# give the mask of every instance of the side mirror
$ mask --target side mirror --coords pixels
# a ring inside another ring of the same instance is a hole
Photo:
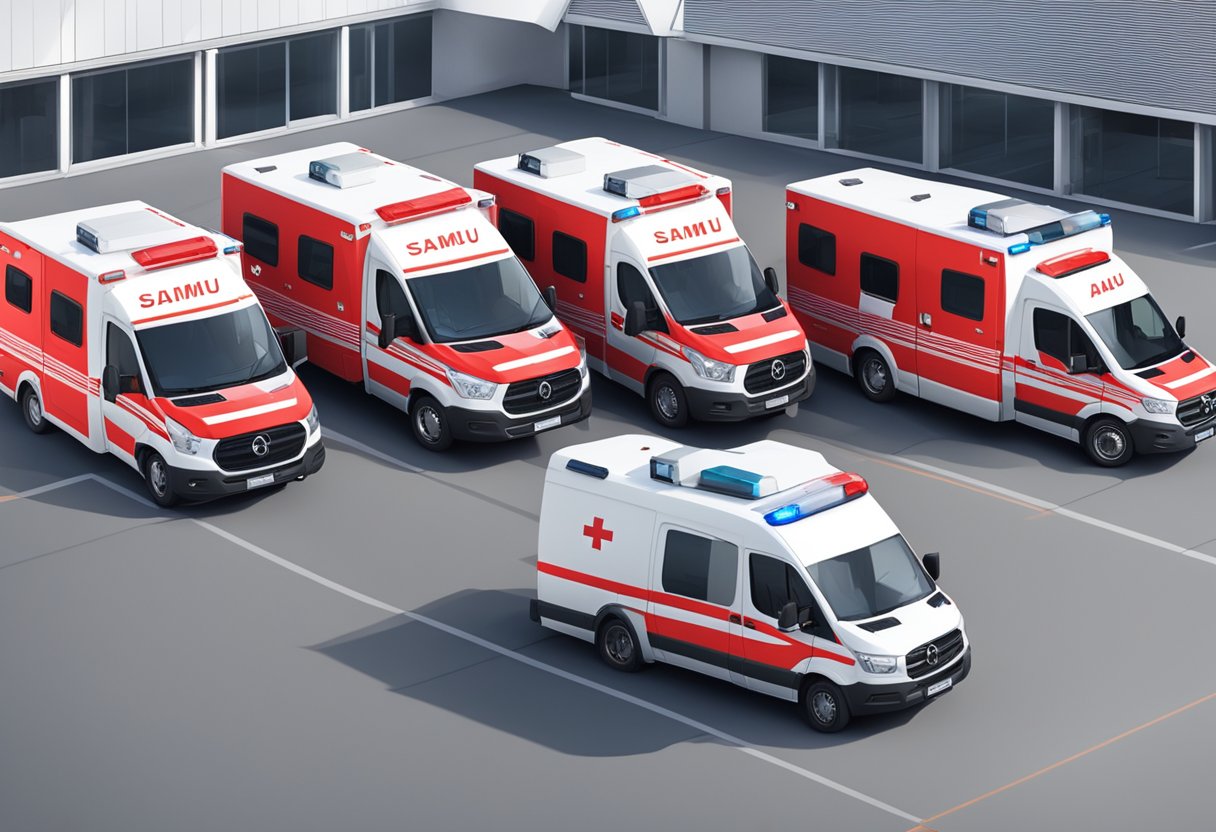
[[[623,331],[626,336],[635,336],[646,330],[646,310],[643,301],[633,301],[627,310],[624,322]]]
[[[778,629],[784,632],[789,632],[798,628],[798,610],[796,602],[792,600],[786,603],[781,609],[778,616]]]
[[[1082,354],[1070,355],[1068,370],[1069,374],[1081,374],[1094,371],[1090,365],[1087,357]]]
[[[378,345],[381,349],[387,349],[396,336],[397,322],[397,317],[395,313],[381,313],[380,328],[377,341]]]
[[[139,375],[120,375],[119,380],[119,392],[131,394],[145,394]]]
[[[940,576],[940,553],[934,552],[923,555],[922,561],[927,572],[934,581],[938,580]]]
[[[771,267],[766,267],[763,272],[765,284],[774,295],[779,294],[779,283],[776,271]]]
[[[277,327],[275,331],[286,361],[293,369],[307,361],[307,344],[306,333],[302,329],[294,327]]]
[[[103,395],[106,402],[114,403],[119,393],[119,388],[120,382],[118,368],[113,365],[107,365],[103,368],[101,383]]]
[[[1185,338],[1186,334],[1186,320],[1185,316],[1179,316],[1176,321],[1175,325],[1175,329],[1179,338]]]
[[[545,301],[551,312],[556,314],[557,308],[557,297],[556,288],[551,285],[545,288],[543,295]]]

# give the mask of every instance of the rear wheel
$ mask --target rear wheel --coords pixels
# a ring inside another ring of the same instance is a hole
[[[648,386],[647,398],[653,417],[665,427],[674,428],[684,427],[689,420],[687,397],[682,385],[669,373],[663,372],[655,375]]]
[[[28,429],[37,434],[46,433],[51,427],[43,411],[40,398],[36,390],[28,385],[23,388],[19,403],[23,418]]]
[[[890,401],[896,393],[893,373],[886,359],[875,350],[866,349],[859,352],[855,358],[855,377],[862,392],[870,401],[881,402]]]
[[[813,729],[825,733],[833,733],[843,730],[850,722],[850,711],[846,700],[840,688],[825,678],[810,683],[803,692],[802,703],[804,714]]]
[[[431,396],[422,396],[415,401],[410,412],[410,422],[412,431],[416,439],[423,447],[433,451],[442,451],[447,449],[454,443],[449,420],[445,409]]]
[[[604,662],[615,669],[626,672],[635,672],[641,669],[642,665],[641,651],[631,627],[619,618],[611,617],[604,621],[597,632],[597,647]]]
[[[169,468],[162,456],[157,451],[147,451],[144,457],[142,467],[147,489],[154,502],[160,507],[170,507],[179,503],[179,498],[170,485]]]
[[[1102,417],[1091,423],[1084,434],[1082,441],[1086,453],[1093,462],[1105,467],[1116,467],[1127,463],[1134,455],[1134,443],[1127,425],[1120,420],[1110,417]]]

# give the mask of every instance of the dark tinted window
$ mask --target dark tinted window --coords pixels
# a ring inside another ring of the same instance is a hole
[[[58,166],[59,78],[47,79],[0,86],[0,178],[41,171],[53,170]]]
[[[941,288],[941,306],[944,311],[976,321],[982,321],[984,317],[984,281],[976,276],[950,270],[943,270]]]
[[[509,210],[500,208],[498,219],[498,229],[515,254],[523,260],[532,261],[535,256],[535,231],[534,222],[528,217]]]
[[[749,567],[752,603],[757,611],[774,619],[778,617],[782,607],[791,600],[796,601],[800,610],[814,606],[814,600],[804,580],[791,565],[772,557],[752,553],[749,559]]]
[[[402,287],[397,279],[387,271],[380,269],[376,273],[376,293],[378,310],[382,314],[395,314],[399,321],[413,315]]]
[[[32,281],[29,276],[12,265],[7,265],[5,276],[5,298],[8,303],[27,313],[32,310]]]
[[[767,54],[765,62],[764,130],[813,140],[818,137],[818,90],[819,84],[817,63]]]
[[[277,266],[279,257],[278,247],[279,242],[277,225],[248,213],[243,216],[242,238],[245,252],[256,259],[273,266]]]
[[[55,290],[51,295],[50,306],[50,327],[52,333],[76,346],[80,346],[83,341],[83,317],[82,308],[80,304]]]
[[[217,86],[216,125],[218,139],[285,126],[288,118],[287,112],[286,43],[279,41],[255,46],[245,46],[220,50],[216,59]]]
[[[1036,350],[1054,358],[1067,367],[1069,362],[1068,348],[1069,332],[1069,320],[1066,315],[1038,307],[1033,313],[1034,342]]]
[[[898,297],[898,285],[899,269],[898,264],[891,260],[866,253],[860,255],[860,285],[861,291],[879,298],[895,303]]]
[[[830,275],[836,275],[836,238],[834,234],[806,224],[800,224],[798,232],[798,259],[802,264]]]
[[[333,288],[333,259],[334,251],[332,246],[307,236],[301,235],[298,242],[298,273],[301,278],[320,287],[328,290]]]
[[[106,340],[106,364],[116,367],[120,376],[131,376],[138,377],[140,373],[139,365],[135,349],[130,337],[122,330],[113,324],[108,324]]]
[[[299,120],[337,113],[337,77],[338,33],[336,29],[291,39],[288,43],[288,64],[290,77],[288,82],[290,119]]]
[[[585,242],[559,231],[554,231],[552,239],[552,250],[553,268],[555,272],[578,282],[586,282],[587,260],[587,248]]]
[[[737,570],[737,548],[730,543],[680,531],[672,530],[667,533],[662,571],[663,591],[722,605],[729,605],[734,599]]]
[[[617,269],[617,284],[618,296],[626,313],[633,302],[640,301],[646,309],[646,329],[667,332],[666,321],[649,286],[644,277],[635,267],[627,263],[619,263]]]
[[[74,162],[82,162],[191,142],[194,138],[194,58],[190,57],[72,76],[72,157]]]

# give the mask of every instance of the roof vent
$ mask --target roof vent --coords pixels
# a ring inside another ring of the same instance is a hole
[[[658,165],[649,165],[605,174],[603,188],[606,192],[633,199],[651,196],[696,184],[696,180],[682,172]]]
[[[376,170],[382,166],[382,161],[368,153],[355,152],[309,162],[309,178],[344,189],[374,182]]]
[[[742,456],[739,452],[712,450],[686,446],[682,446],[660,455],[653,456],[650,461],[650,475],[652,479],[679,486],[688,487],[750,499],[756,499],[775,493],[778,487],[774,477],[745,470],[723,463]]]
[[[581,153],[561,147],[549,147],[521,154],[518,159],[517,168],[544,178],[557,178],[584,172],[586,168],[586,159]]]
[[[183,225],[151,210],[138,210],[125,213],[99,217],[78,223],[76,230],[76,238],[79,243],[96,253],[106,253],[150,247],[179,240],[183,237]]]
[[[910,197],[913,202],[919,202],[927,200],[931,198],[931,194],[927,193],[922,193],[920,194],[915,194]]]
[[[844,186],[847,187],[858,185],[863,183],[862,179],[854,177],[839,180],[839,183]]]
[[[1004,236],[1025,232],[1060,220],[1069,216],[1068,212],[1048,206],[1034,204],[1018,199],[1010,198],[978,206],[970,210],[968,217],[968,225],[974,228],[989,230]]]

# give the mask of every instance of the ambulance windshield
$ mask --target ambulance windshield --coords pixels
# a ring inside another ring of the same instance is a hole
[[[1120,367],[1127,370],[1145,369],[1177,355],[1186,347],[1151,295],[1146,294],[1125,303],[1088,315],[1087,319],[1094,328]]]
[[[839,620],[848,621],[863,620],[887,613],[928,596],[935,587],[904,539],[898,534],[871,545],[809,566],[808,571]]]
[[[260,306],[253,304],[237,311],[205,318],[138,330],[137,339],[156,395],[166,397],[206,392],[270,378],[285,372],[286,364],[276,338]]]
[[[681,325],[692,325],[727,320],[772,309],[780,303],[766,284],[760,270],[746,246],[740,245],[730,249],[673,263],[651,267],[650,272],[657,287],[672,314]]]
[[[515,257],[503,259],[456,271],[408,279],[406,283],[420,312],[432,340],[438,343],[465,341],[527,330],[543,325],[551,319],[552,313],[527,272]]]

